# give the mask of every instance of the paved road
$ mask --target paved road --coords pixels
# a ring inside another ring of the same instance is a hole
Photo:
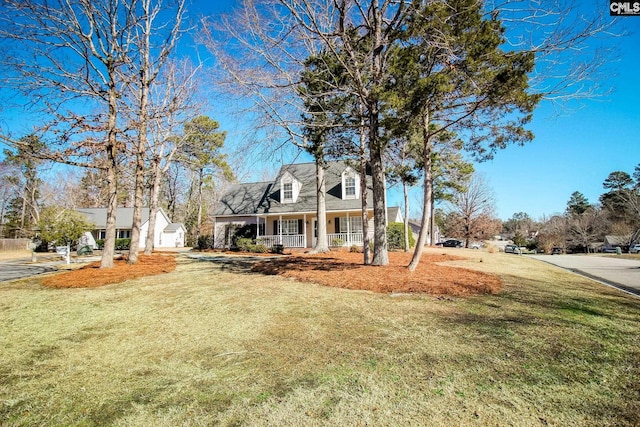
[[[22,278],[57,270],[56,266],[48,265],[28,265],[19,263],[1,262],[0,265],[0,282]]]
[[[541,260],[592,278],[635,294],[640,296],[640,261],[614,257],[591,256],[569,255],[532,255],[531,257]]]

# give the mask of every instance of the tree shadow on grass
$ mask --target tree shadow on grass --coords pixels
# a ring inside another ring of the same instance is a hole
[[[308,271],[339,271],[363,268],[362,264],[347,262],[333,258],[308,256],[303,258],[294,256],[285,258],[274,259],[267,261],[261,260],[253,265],[251,271],[268,275],[282,275],[285,273],[295,271],[301,272]]]

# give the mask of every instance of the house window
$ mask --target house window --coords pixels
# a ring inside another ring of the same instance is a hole
[[[359,199],[359,186],[360,186],[358,173],[349,167],[342,172],[341,180],[342,194],[342,200],[355,199]]]
[[[131,237],[131,230],[118,230],[117,233],[117,238],[120,239],[127,239]]]
[[[293,202],[293,183],[284,183],[283,186],[283,201],[288,202]]]
[[[355,177],[351,176],[347,176],[346,178],[345,176],[345,197],[348,198],[355,198],[356,194],[356,182]]]
[[[282,221],[282,234],[285,235],[295,235],[299,234],[298,231],[298,220],[294,219],[288,219]]]
[[[343,217],[339,219],[339,233],[346,233],[348,232],[353,233],[361,233],[363,229],[362,228],[362,217],[349,217],[348,220],[349,228],[347,231],[347,218]]]
[[[302,234],[298,231],[302,229],[302,221],[294,219],[286,219],[281,221],[281,230],[280,232],[279,224],[277,220],[274,221],[274,234],[277,235],[281,233],[283,235],[295,235]]]
[[[106,238],[106,230],[100,230],[98,233],[98,239],[103,240],[107,239]]]

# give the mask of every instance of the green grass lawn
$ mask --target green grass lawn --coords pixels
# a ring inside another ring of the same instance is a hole
[[[457,251],[473,258],[456,264],[501,274],[506,286],[500,295],[465,298],[440,298],[423,295],[385,295],[318,286],[274,277],[234,273],[207,262],[182,259],[175,272],[99,288],[54,290],[40,287],[35,279],[0,284],[0,426],[123,426],[358,425],[381,426],[419,425],[602,426],[640,425],[640,300],[526,257],[470,251]]]

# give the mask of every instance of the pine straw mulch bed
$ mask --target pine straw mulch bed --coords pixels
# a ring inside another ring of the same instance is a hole
[[[407,267],[412,257],[411,253],[389,252],[389,266],[363,266],[363,254],[336,251],[325,254],[302,254],[258,263],[252,268],[254,272],[284,276],[328,286],[359,290],[366,290],[381,293],[425,293],[437,295],[464,296],[480,294],[496,294],[502,289],[502,279],[494,275],[458,267],[438,265],[442,262],[464,260],[465,258],[447,254],[423,254],[420,263],[414,272],[410,272]]]
[[[137,264],[128,265],[126,257],[114,260],[114,267],[109,269],[101,269],[99,261],[91,263],[78,269],[62,273],[49,276],[42,279],[41,283],[45,286],[53,288],[82,288],[97,287],[122,282],[126,280],[140,277],[156,275],[170,272],[176,269],[176,263],[175,254],[165,253],[163,254],[139,255]]]
[[[354,290],[366,290],[381,293],[424,293],[436,295],[463,296],[498,293],[502,287],[502,280],[497,276],[463,268],[442,265],[438,263],[465,259],[458,256],[447,254],[424,254],[416,271],[410,273],[407,268],[412,254],[393,252],[389,253],[390,264],[386,266],[366,266],[362,264],[363,254],[341,251],[333,251],[326,254],[298,254],[257,262],[251,270],[258,273],[294,278],[301,281]],[[114,260],[114,267],[110,269],[100,269],[100,262],[95,262],[78,269],[45,277],[40,282],[45,286],[55,288],[80,288],[95,287],[122,282],[129,279],[172,272],[176,267],[175,254],[163,253],[164,254],[140,255],[137,265],[126,264],[126,258]]]

